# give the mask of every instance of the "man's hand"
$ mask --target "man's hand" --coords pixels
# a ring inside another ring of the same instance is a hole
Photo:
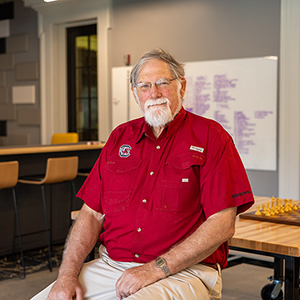
[[[78,275],[85,258],[94,246],[102,229],[102,226],[104,221],[101,214],[93,210],[84,204],[67,240],[66,247],[63,257],[63,260],[59,270],[59,275],[48,296],[47,300],[72,300],[74,297],[77,300],[83,300],[83,290],[78,280]]]
[[[73,278],[74,277],[61,276],[63,277],[59,277],[53,286],[47,298],[47,300],[71,300],[76,298],[76,300],[83,300],[83,291],[81,286],[79,282],[78,281],[77,277]]]
[[[163,271],[156,267],[153,261],[140,266],[125,270],[121,276],[118,280],[116,284],[116,293],[119,300],[127,297],[135,293],[142,288],[151,284],[161,279],[166,277]]]

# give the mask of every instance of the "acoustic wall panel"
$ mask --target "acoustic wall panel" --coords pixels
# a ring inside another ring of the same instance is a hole
[[[12,100],[13,104],[34,104],[36,100],[35,94],[35,86],[33,85],[30,85],[26,86],[14,86],[12,89]]]

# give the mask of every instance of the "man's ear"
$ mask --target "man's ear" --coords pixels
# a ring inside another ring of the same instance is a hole
[[[186,88],[186,80],[183,76],[180,81],[181,83],[180,96],[182,100],[185,94]]]

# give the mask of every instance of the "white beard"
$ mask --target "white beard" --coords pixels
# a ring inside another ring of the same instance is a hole
[[[146,101],[144,108],[145,121],[151,126],[154,127],[163,127],[169,123],[175,118],[172,114],[169,104],[169,100],[166,98],[158,98],[160,99],[153,100],[151,99]]]

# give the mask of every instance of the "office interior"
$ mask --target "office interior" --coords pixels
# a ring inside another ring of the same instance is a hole
[[[69,131],[68,114],[68,73],[67,30],[74,27],[95,25],[97,30],[97,52],[98,142],[105,143],[112,129],[112,68],[133,65],[144,52],[150,49],[160,47],[170,51],[179,61],[186,62],[205,61],[272,56],[278,57],[277,123],[276,170],[272,171],[246,169],[255,195],[261,196],[299,199],[300,164],[299,121],[300,104],[298,83],[300,78],[299,50],[300,26],[300,4],[298,0],[149,0],[60,0],[48,2],[41,0],[0,0],[0,149],[50,145],[53,133]],[[19,200],[20,223],[24,223],[25,231],[30,233],[31,224],[36,218],[40,225],[43,221],[36,211],[31,215],[32,207],[40,205],[39,192],[33,191],[33,187],[19,187],[17,195],[24,199]],[[4,242],[0,248],[0,256],[8,255],[12,252],[13,215],[7,216],[6,211],[14,212],[11,204],[2,204],[4,209],[0,213],[0,227],[8,229],[0,235]],[[64,220],[55,219],[53,233],[54,243],[63,243],[69,227],[69,215],[63,214]],[[25,237],[24,250],[39,248],[40,235]],[[67,188],[58,186],[57,192],[53,192],[54,213],[60,211],[69,200],[56,201],[57,194]],[[101,150],[96,148],[91,155],[81,157],[83,167],[91,167]],[[30,102],[23,102],[16,97],[18,91],[30,93]],[[9,3],[13,3],[13,15],[1,13],[1,6],[6,7]],[[33,155],[27,162],[34,164],[40,174],[45,167],[44,163],[38,166]],[[84,181],[82,176],[75,181],[77,191]],[[0,197],[10,198],[10,192],[0,190]],[[22,175],[28,175],[31,171],[28,165],[22,171]],[[13,156],[6,154],[0,157],[2,162]],[[32,191],[34,197],[21,195]],[[41,159],[45,160],[46,155],[40,155]]]

